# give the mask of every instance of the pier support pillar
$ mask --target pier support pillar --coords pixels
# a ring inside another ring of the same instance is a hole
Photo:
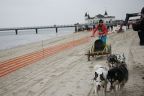
[[[56,33],[58,33],[58,28],[56,26]]]
[[[35,31],[36,29],[36,34],[38,34],[38,29],[36,27]]]
[[[79,31],[78,30],[76,25],[75,28],[75,32]]]
[[[18,34],[18,30],[16,29],[15,28],[16,36]]]

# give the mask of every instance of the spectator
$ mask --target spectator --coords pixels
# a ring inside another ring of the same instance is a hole
[[[139,29],[138,34],[140,41],[140,45],[144,45],[144,6],[141,11],[140,26]]]

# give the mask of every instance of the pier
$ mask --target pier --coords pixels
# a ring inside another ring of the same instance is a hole
[[[75,28],[75,32],[79,31],[78,30],[78,25],[74,24],[76,25],[60,25],[48,26],[44,26],[30,27],[22,27],[8,28],[0,28],[0,31],[10,31],[14,30],[16,34],[17,35],[18,35],[18,31],[21,30],[30,30],[34,29],[37,35],[38,33],[39,28],[40,29],[44,29],[55,28],[57,34],[58,32],[58,28],[62,28],[73,27]]]

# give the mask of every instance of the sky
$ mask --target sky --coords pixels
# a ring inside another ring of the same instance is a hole
[[[85,23],[84,16],[87,11],[92,17],[99,14],[104,14],[105,10],[107,11],[108,15],[117,17],[115,18],[118,19],[123,19],[124,21],[126,13],[133,13],[140,12],[140,11],[144,5],[144,0],[0,0],[0,28],[16,27],[20,27],[39,26],[60,25],[72,24],[79,23]]]

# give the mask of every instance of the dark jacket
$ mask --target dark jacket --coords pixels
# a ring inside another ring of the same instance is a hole
[[[141,16],[140,21],[139,19],[136,23],[132,24],[133,30],[136,31],[140,32],[144,32],[144,16],[143,18],[144,12],[144,6],[141,11]]]
[[[144,17],[141,16],[140,29],[140,30],[144,32]],[[144,6],[141,10],[141,14],[144,15]]]
[[[143,31],[144,31],[144,18],[142,18],[140,22],[140,30]]]
[[[133,30],[136,31],[140,31],[138,32],[144,31],[144,18],[140,18],[140,20],[139,20],[135,23],[132,24]]]

